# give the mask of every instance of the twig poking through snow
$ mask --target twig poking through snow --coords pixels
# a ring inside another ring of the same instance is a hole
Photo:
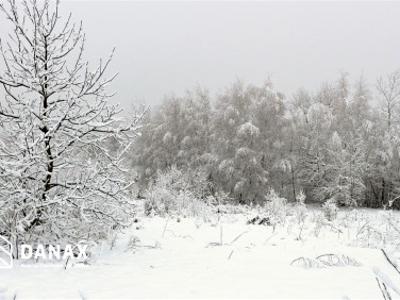
[[[385,249],[381,249],[382,252],[385,258],[394,268],[397,272],[398,273],[400,274],[400,272],[396,264],[393,263],[389,258],[387,254],[384,250]]]
[[[67,268],[70,257],[68,257],[65,264],[64,269],[65,271]]]
[[[275,236],[278,234],[275,232],[274,232],[264,241],[264,245],[268,243],[267,242]]]
[[[220,246],[224,245],[223,244],[223,227],[221,223],[220,228]]]
[[[162,234],[163,239],[168,225],[169,217],[169,215],[166,220],[164,228]]]
[[[386,286],[390,287],[390,289],[394,291],[397,295],[400,295],[400,290],[387,275],[387,274],[384,273],[376,266],[372,269],[375,275],[383,285],[384,282],[386,289]]]
[[[235,242],[242,236],[247,233],[248,233],[248,231],[244,231],[231,241],[230,245],[231,245]]]
[[[381,291],[382,295],[385,300],[390,300],[392,299],[388,291],[387,290],[386,285],[382,282],[380,281],[378,277],[376,277],[376,279],[378,286]]]

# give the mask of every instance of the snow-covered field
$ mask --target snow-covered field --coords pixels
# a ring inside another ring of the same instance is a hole
[[[61,265],[38,263],[23,265],[16,264],[12,270],[0,270],[0,298],[82,298],[86,299],[105,298],[206,298],[225,297],[232,298],[243,297],[266,298],[325,298],[348,299],[365,298],[384,299],[376,277],[384,283],[393,299],[400,298],[395,289],[400,286],[400,275],[385,258],[380,248],[384,248],[394,262],[398,253],[397,245],[399,234],[397,230],[399,214],[374,210],[342,211],[334,222],[324,220],[319,209],[308,209],[306,221],[302,227],[295,214],[289,214],[285,223],[275,227],[263,225],[246,225],[247,221],[257,214],[256,210],[216,215],[207,218],[149,217],[138,215],[138,222],[115,239],[104,243],[93,252],[88,264],[70,262],[66,269]]]

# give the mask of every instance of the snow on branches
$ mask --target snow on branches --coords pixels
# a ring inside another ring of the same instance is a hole
[[[1,63],[0,82],[5,93],[5,99],[0,99],[0,234],[8,236],[14,241],[40,240],[46,242],[53,240],[74,241],[84,239],[98,239],[104,237],[110,229],[128,224],[133,208],[128,196],[131,183],[128,181],[125,156],[138,129],[142,114],[135,114],[128,123],[119,116],[121,108],[108,102],[111,95],[105,90],[116,76],[105,77],[114,52],[105,60],[100,60],[95,70],[90,70],[87,62],[83,59],[85,39],[81,24],[77,26],[71,22],[71,14],[64,22],[59,13],[59,3],[47,0],[39,2],[35,0],[19,2],[12,0],[0,2],[0,10],[14,29],[7,38],[0,41]]]

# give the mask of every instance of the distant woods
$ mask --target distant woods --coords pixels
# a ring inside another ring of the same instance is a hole
[[[240,82],[235,83],[213,99],[206,90],[198,89],[188,92],[183,97],[169,97],[158,107],[154,108],[146,117],[132,157],[138,180],[143,188],[152,183],[160,173],[175,167],[191,178],[202,177],[207,183],[207,193],[214,195],[221,192],[237,203],[250,204],[263,204],[271,188],[282,197],[295,201],[297,195],[304,193],[308,202],[324,202],[330,199],[340,205],[353,206],[382,207],[388,205],[400,195],[400,158],[399,154],[400,71],[377,79],[375,84],[367,85],[363,78],[353,83],[345,73],[340,75],[337,81],[323,85],[315,94],[302,89],[288,98],[275,91],[269,81],[262,86],[246,85]]]

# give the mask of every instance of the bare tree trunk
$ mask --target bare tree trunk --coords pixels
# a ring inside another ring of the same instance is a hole
[[[292,165],[291,167],[292,183],[293,198],[294,202],[296,199],[296,190],[295,175],[294,170]]]
[[[384,178],[382,178],[382,185],[381,200],[381,205],[382,207],[385,202],[385,195],[386,187],[386,183]]]

